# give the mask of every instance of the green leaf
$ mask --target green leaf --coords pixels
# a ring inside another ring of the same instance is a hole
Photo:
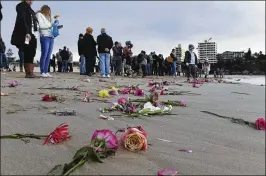
[[[77,160],[79,158],[83,158],[86,154],[87,156],[90,151],[89,148],[91,147],[86,146],[81,148],[76,152],[76,153],[73,158],[73,160]]]
[[[93,161],[100,162],[98,163],[103,163],[103,162],[96,152],[91,146],[89,149],[88,158],[89,158]]]
[[[64,167],[61,165],[57,165],[46,175],[63,175]]]

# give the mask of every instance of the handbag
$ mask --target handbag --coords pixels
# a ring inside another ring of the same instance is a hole
[[[59,21],[57,20],[55,20],[52,27],[52,34],[55,39],[59,34],[59,30],[58,28],[59,24]]]

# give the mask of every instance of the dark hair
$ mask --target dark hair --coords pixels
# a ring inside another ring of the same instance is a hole
[[[115,45],[116,45],[120,42],[118,42],[116,40]]]
[[[81,32],[79,35],[79,38],[83,37],[83,34]]]

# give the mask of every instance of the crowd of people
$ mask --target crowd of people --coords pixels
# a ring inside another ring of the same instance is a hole
[[[210,68],[209,70],[210,65],[206,59],[203,64],[198,61],[197,56],[194,52],[194,47],[191,43],[185,53],[185,58],[182,62],[178,60],[174,49],[169,54],[169,56],[165,57],[161,54],[156,54],[154,51],[149,54],[142,50],[138,55],[133,55],[133,45],[130,41],[126,41],[124,48],[121,42],[114,42],[111,36],[107,34],[106,28],[101,28],[101,34],[97,36],[96,41],[92,35],[93,31],[92,27],[87,27],[85,33],[86,34],[79,34],[78,45],[78,51],[80,58],[80,74],[90,77],[98,70],[103,78],[109,78],[112,72],[118,76],[131,76],[135,74],[144,77],[151,75],[165,76],[164,75],[180,76],[182,72],[187,78],[189,81],[191,76],[194,79],[201,76],[202,71],[207,78]],[[38,12],[34,12],[31,6],[33,2],[32,0],[22,0],[16,7],[17,15],[15,25],[11,39],[11,44],[17,47],[20,60],[20,71],[23,72],[23,65],[26,74],[25,78],[35,78],[34,71],[34,64],[33,64],[36,53],[37,43],[36,33],[38,32],[40,36],[39,41],[41,45],[40,70],[40,78],[53,77],[49,74],[51,65],[54,73],[56,70],[56,64],[58,67],[58,72],[73,72],[73,55],[67,47],[60,49],[57,53],[52,55],[54,43],[54,38],[59,35],[59,29],[64,26],[59,25],[59,15],[55,15],[53,20],[51,16],[51,8],[46,5],[42,6]],[[5,45],[0,36],[1,51],[0,49],[1,63],[1,69],[2,67],[3,53],[5,53]]]

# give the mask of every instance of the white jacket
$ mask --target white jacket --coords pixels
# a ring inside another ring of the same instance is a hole
[[[39,28],[40,36],[43,37],[43,36],[46,37],[53,37],[52,34],[52,22],[51,22],[41,13],[39,11],[36,15],[36,17],[39,23]]]

